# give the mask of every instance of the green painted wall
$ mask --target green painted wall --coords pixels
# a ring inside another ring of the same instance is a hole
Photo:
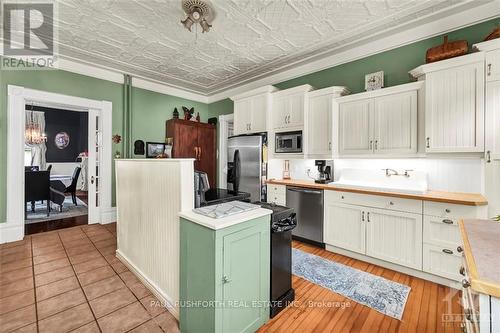
[[[7,85],[14,85],[63,94],[99,100],[106,100],[113,102],[113,121],[112,128],[113,134],[122,134],[123,90],[123,85],[107,81],[59,70],[35,71],[16,71],[0,70],[0,223],[6,220],[6,182],[7,136],[6,125],[7,103]],[[174,107],[178,108],[182,114],[181,106],[195,107],[195,111],[199,111],[202,121],[206,121],[208,117],[208,105],[133,87],[132,94],[132,145],[134,140],[139,139],[146,141],[152,141],[163,142],[165,134],[165,121],[171,118]],[[113,155],[118,149],[123,155],[123,143],[112,146]],[[114,165],[113,168],[113,196],[112,203],[115,204]]]
[[[309,84],[313,86],[317,89],[333,86],[347,86],[353,94],[364,91],[364,78],[365,74],[383,70],[385,75],[384,79],[386,87],[407,83],[412,81],[407,72],[425,63],[425,56],[426,50],[441,43],[443,36],[438,36],[364,58],[293,79],[276,84],[274,85],[280,89],[285,89],[305,84]],[[470,47],[474,44],[483,40],[496,26],[500,26],[500,17],[495,19],[455,31],[448,34],[450,40],[460,40],[464,39],[468,41]],[[220,110],[225,113],[232,113],[232,101],[227,99],[209,104],[209,110],[215,109],[221,106]]]

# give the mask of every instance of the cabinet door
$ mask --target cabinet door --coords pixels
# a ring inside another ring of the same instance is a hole
[[[251,100],[248,98],[240,100],[234,102],[234,134],[236,135],[248,133],[251,121]]]
[[[264,302],[269,299],[269,294],[270,252],[264,250],[269,247],[269,232],[265,232],[261,227],[256,226],[241,230],[223,237],[223,298],[224,304],[237,304],[257,302]],[[261,306],[248,306],[244,307],[228,306],[222,309],[222,322],[223,332],[245,332],[256,331],[267,319],[268,308]]]
[[[286,122],[288,118],[288,113],[289,103],[286,97],[280,96],[282,97],[277,97],[273,98],[272,116],[273,129],[279,129],[285,127]]]
[[[456,248],[449,248],[441,246],[427,244],[423,244],[423,271],[457,281],[459,281],[464,277],[459,274],[460,267],[462,262],[462,255],[456,252]]]
[[[366,254],[373,257],[394,263],[420,270],[422,269],[422,215],[412,213],[408,213],[377,209],[368,209],[366,220]]]
[[[355,252],[365,254],[365,214],[362,207],[344,204],[327,202],[331,200],[325,198],[324,227],[324,242],[329,245],[335,246]]]
[[[379,97],[374,99],[374,152],[377,154],[411,154],[417,152],[417,91],[407,92]]]
[[[479,152],[484,151],[484,63],[480,62],[430,73],[426,75],[426,152]]]
[[[485,195],[488,200],[488,213],[487,217],[490,218],[500,215],[500,160],[493,160],[489,163],[485,163],[485,182],[484,180],[485,188]]]
[[[261,95],[252,97],[251,102],[251,111],[250,132],[252,133],[265,132],[267,129],[266,124],[267,124],[266,120],[268,107],[268,98],[267,94],[265,95]]]
[[[485,134],[485,140],[486,162],[488,163],[494,160],[500,160],[500,81],[486,83],[486,93]]]
[[[212,188],[216,187],[216,128],[203,126],[204,127],[198,127],[198,146],[199,150],[198,155],[198,159],[195,165],[195,169],[202,171],[207,173],[209,181],[209,183]]]
[[[486,81],[496,81],[500,80],[500,49],[492,51],[486,53]]]
[[[174,158],[196,158],[196,149],[198,145],[197,130],[194,124],[193,125],[185,123],[175,123],[174,128],[174,138],[173,151],[172,153]]]
[[[347,155],[368,154],[372,154],[373,150],[373,128],[372,124],[373,112],[373,104],[372,100],[365,100],[342,103],[339,107],[340,117],[340,137],[339,141],[340,147],[340,154]]]
[[[305,95],[302,93],[298,94],[292,95],[288,98],[289,105],[288,106],[288,117],[286,123],[286,127],[298,127],[303,126],[304,122],[304,111]]]
[[[331,157],[332,151],[332,95],[324,95],[322,96],[309,97],[309,106],[307,112],[307,151],[308,155],[327,155],[323,157]]]

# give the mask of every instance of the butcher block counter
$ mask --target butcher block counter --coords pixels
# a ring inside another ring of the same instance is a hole
[[[479,293],[487,294],[496,297],[500,297],[500,257],[498,254],[500,251],[500,222],[488,220],[469,219],[471,220],[463,220],[459,222],[460,230],[463,242],[463,252],[465,259],[472,289]]]
[[[454,204],[472,206],[483,206],[488,204],[487,200],[483,195],[476,193],[464,193],[456,192],[436,191],[430,190],[424,194],[414,194],[373,190],[341,187],[335,186],[335,183],[325,184],[318,184],[313,181],[303,180],[286,180],[271,179],[267,180],[267,184],[269,184],[302,187],[306,188],[328,190],[358,193],[363,194],[376,195],[409,199],[437,202]]]

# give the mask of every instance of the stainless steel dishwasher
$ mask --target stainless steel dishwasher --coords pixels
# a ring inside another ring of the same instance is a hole
[[[286,201],[286,206],[294,209],[296,214],[297,222],[296,228],[292,230],[292,235],[300,240],[304,240],[315,244],[324,247],[323,238],[323,190],[318,190],[287,186]]]

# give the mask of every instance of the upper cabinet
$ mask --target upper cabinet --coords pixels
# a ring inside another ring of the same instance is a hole
[[[256,133],[267,131],[268,123],[267,119],[270,112],[271,104],[271,93],[277,90],[277,88],[270,86],[266,86],[237,96],[231,98],[234,102],[234,135]]]
[[[485,52],[485,76],[487,82],[496,81],[500,81],[500,39],[495,39],[487,41],[472,45],[474,49]]]
[[[429,64],[423,65],[410,72],[413,76],[425,81],[425,130],[426,152],[452,152],[456,153],[467,152],[484,152],[484,88],[485,76],[484,53],[480,52]]]
[[[383,89],[344,97],[336,99],[337,106],[333,109],[338,111],[339,127],[338,131],[339,151],[340,156],[372,155],[403,156],[417,154],[418,95],[423,85],[422,81]]]
[[[338,144],[338,120],[338,112],[334,115],[333,107],[334,99],[349,93],[346,87],[330,87],[323,89],[309,92],[306,97],[308,102],[308,106],[305,112],[305,122],[304,131],[306,154],[307,158],[327,159],[332,158],[336,151]]]
[[[306,93],[312,90],[314,88],[308,84],[284,90],[278,91],[272,94],[272,100],[273,100],[271,113],[272,125],[272,130],[279,131],[285,129],[302,129],[304,124],[304,113],[307,107],[306,98]]]

